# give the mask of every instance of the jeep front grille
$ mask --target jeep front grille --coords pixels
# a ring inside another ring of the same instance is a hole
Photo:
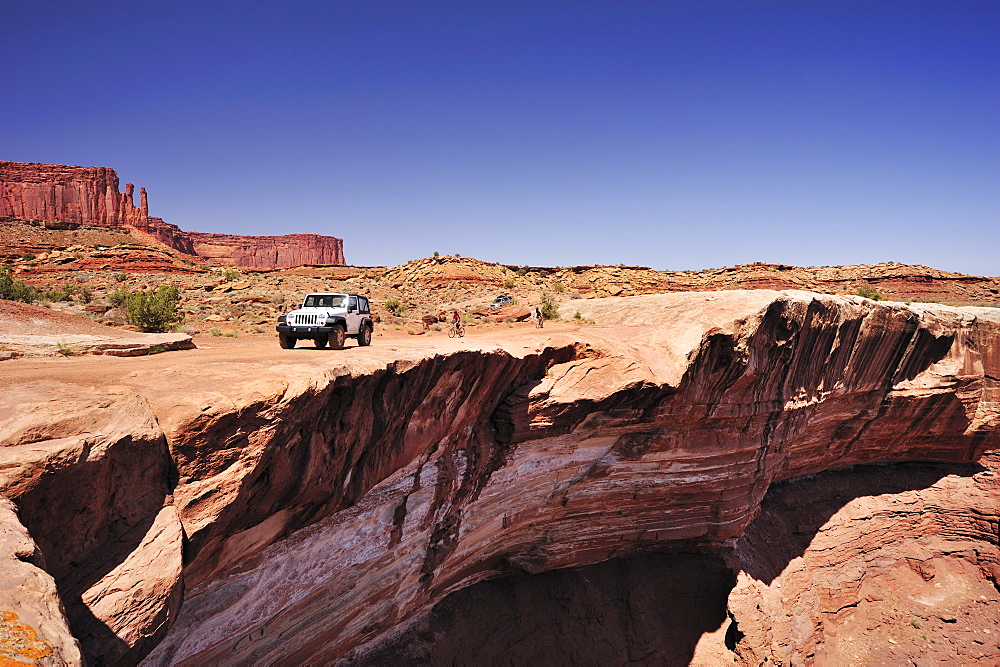
[[[320,324],[320,316],[316,314],[296,314],[292,316],[292,325],[305,325],[314,326]],[[325,323],[325,315],[323,319]]]

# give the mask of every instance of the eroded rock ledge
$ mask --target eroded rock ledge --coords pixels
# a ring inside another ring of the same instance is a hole
[[[0,492],[13,500],[58,587],[74,634],[92,659],[157,664],[312,662],[360,659],[427,614],[446,594],[508,572],[535,573],[650,552],[734,550],[773,482],[862,463],[909,461],[973,462],[1000,443],[1000,310],[875,303],[858,298],[760,291],[680,294],[571,302],[565,308],[604,323],[574,336],[536,334],[498,348],[412,353],[388,364],[374,352],[343,367],[311,363],[198,368],[203,390],[191,392],[176,373],[132,374],[112,389],[47,383],[20,386],[0,397]],[[987,510],[984,521],[995,527],[996,511]]]

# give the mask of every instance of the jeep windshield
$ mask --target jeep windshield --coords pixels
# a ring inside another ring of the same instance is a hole
[[[320,307],[342,307],[344,304],[345,296],[341,295],[308,295],[305,299],[302,306],[303,308]]]

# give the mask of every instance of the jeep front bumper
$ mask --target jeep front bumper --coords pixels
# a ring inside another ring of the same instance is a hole
[[[283,334],[291,336],[297,339],[324,339],[328,337],[334,327],[330,326],[291,326],[283,324],[276,326],[276,330],[279,334]]]

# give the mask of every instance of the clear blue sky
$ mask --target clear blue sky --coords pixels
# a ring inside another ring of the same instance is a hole
[[[976,274],[1000,275],[1000,1],[976,1],[532,0],[442,2],[426,0],[54,2],[3,2],[3,103],[0,107],[0,159],[113,167],[123,180],[149,189],[151,212],[188,230],[259,234],[313,232],[343,237],[349,263],[392,265],[437,251],[520,265],[641,264],[660,269],[708,268],[757,261],[821,265],[899,261]]]

